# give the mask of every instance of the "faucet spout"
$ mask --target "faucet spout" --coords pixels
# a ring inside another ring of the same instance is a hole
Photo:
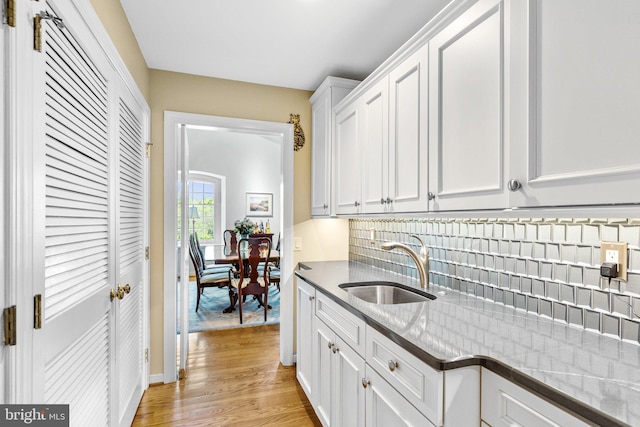
[[[420,242],[422,246],[419,256],[413,249],[403,243],[395,242],[389,242],[381,244],[381,249],[386,250],[400,249],[408,253],[416,265],[419,274],[420,284],[421,288],[425,289],[428,285],[429,269],[428,249],[420,237],[413,235],[411,237],[417,238]]]

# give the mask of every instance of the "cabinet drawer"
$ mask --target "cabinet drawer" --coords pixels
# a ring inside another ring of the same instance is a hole
[[[365,322],[339,305],[330,298],[321,292],[316,292],[316,316],[323,321],[342,339],[359,354],[364,357],[365,351]]]
[[[520,425],[529,426],[551,427],[559,425],[565,427],[579,427],[588,426],[584,422],[546,401],[490,371],[482,368],[482,391],[481,404],[482,420],[493,427]]]
[[[369,326],[366,333],[366,361],[397,390],[433,423],[437,425],[442,425],[443,419],[443,372],[435,370]]]

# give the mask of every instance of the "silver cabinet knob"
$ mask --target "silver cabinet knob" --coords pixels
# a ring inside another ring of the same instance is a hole
[[[386,202],[384,198],[381,198],[380,201],[381,204],[385,204]]]
[[[386,202],[387,204],[391,204],[393,201],[391,198],[387,197]]]
[[[332,350],[334,354],[338,352],[339,352],[339,348],[334,345]]]
[[[519,180],[515,179],[511,179],[510,181],[509,179],[507,186],[509,190],[509,191],[513,192],[517,191],[522,188],[522,186]]]
[[[323,206],[323,210],[324,208],[325,210],[328,208],[328,204],[324,204]]]
[[[357,201],[355,201],[354,204],[355,207],[357,207],[361,204]]]
[[[363,388],[367,388],[368,385],[370,385],[370,381],[368,379],[364,378],[362,378],[362,384]]]
[[[328,342],[328,348],[331,349],[334,345],[332,342]]]
[[[398,365],[397,361],[389,360],[388,363],[389,370],[392,372],[398,367]]]
[[[309,301],[313,301],[315,297],[313,296],[309,296],[308,299],[309,297]]]
[[[432,192],[428,192],[427,197],[428,195],[428,200],[430,201],[435,199],[435,194]]]

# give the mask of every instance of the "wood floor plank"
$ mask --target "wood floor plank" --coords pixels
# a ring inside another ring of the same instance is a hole
[[[190,352],[187,367],[187,378],[171,384],[153,385],[145,392],[133,422],[132,426],[237,427],[266,426],[317,427],[321,425],[295,376],[295,367],[284,367],[279,362],[279,325],[267,325],[255,327],[191,333],[189,339]]]

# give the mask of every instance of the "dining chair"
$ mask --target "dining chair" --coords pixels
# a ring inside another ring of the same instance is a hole
[[[198,237],[196,233],[192,233],[189,239],[190,249],[197,251],[201,261],[203,268],[202,274],[204,275],[218,273],[227,273],[229,269],[229,266],[221,265],[216,265],[215,263],[207,264],[204,257],[204,252],[200,246]]]
[[[237,234],[235,230],[231,229],[228,229],[224,231],[223,235],[224,245],[226,249],[228,247],[232,249],[232,251],[236,249],[237,247]]]
[[[255,238],[242,238],[237,244],[239,274],[235,277],[231,277],[231,291],[236,294],[233,295],[232,306],[237,302],[239,307],[239,313],[240,325],[243,321],[243,301],[247,295],[253,295],[257,297],[260,305],[264,307],[264,320],[267,321],[268,301],[268,280],[267,269],[260,270],[258,267],[261,260],[269,258],[271,247],[271,240],[263,237]],[[241,249],[245,243],[247,247],[246,252]]]
[[[230,267],[228,266],[218,271],[205,270],[203,260],[201,257],[196,245],[196,239],[190,235],[189,254],[194,267],[197,287],[197,299],[195,312],[199,310],[200,297],[206,287],[224,288],[227,287],[230,301],[230,306],[233,301],[232,292],[230,288]]]

